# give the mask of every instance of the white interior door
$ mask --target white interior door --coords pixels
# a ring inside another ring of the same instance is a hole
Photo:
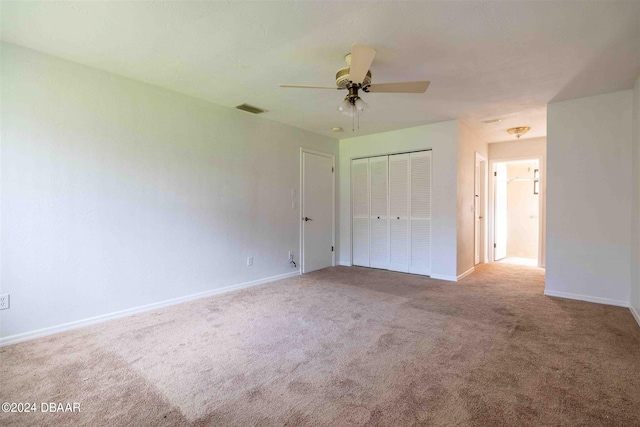
[[[410,154],[410,257],[409,272],[418,274],[431,275],[431,151]]]
[[[480,232],[480,263],[486,263],[487,262],[487,217],[488,219],[487,206],[488,195],[487,188],[487,181],[488,177],[487,173],[488,163],[487,159],[483,157],[480,166],[480,202],[479,222]]]
[[[475,190],[474,205],[475,227],[475,239],[474,262],[475,265],[484,262],[485,244],[484,232],[485,228],[485,192],[486,158],[477,153],[476,152],[475,167]]]
[[[302,156],[303,169],[302,217],[302,272],[306,273],[333,265],[333,236],[334,182],[333,175],[334,159],[329,155],[321,155],[303,151]]]
[[[389,261],[389,269],[402,272],[409,272],[409,254],[410,250],[409,243],[409,154],[389,155],[389,158]]]
[[[494,174],[495,195],[494,224],[494,262],[506,257],[507,249],[507,194],[508,188],[507,167],[505,163],[496,163]]]
[[[352,189],[351,187],[352,210],[352,265],[370,267],[369,256],[369,210],[370,206],[369,199],[369,158],[352,160],[351,171]]]
[[[480,199],[480,160],[476,155],[475,164],[475,171],[474,194],[475,194],[474,201],[474,215],[475,219],[474,240],[475,244],[474,249],[474,265],[480,264],[480,217]]]
[[[380,157],[374,157],[369,159],[370,177],[370,266],[376,268],[389,269],[389,242],[388,235],[389,231],[388,216],[388,156],[382,156]]]

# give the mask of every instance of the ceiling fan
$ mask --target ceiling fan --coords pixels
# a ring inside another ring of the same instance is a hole
[[[358,94],[360,90],[367,93],[425,93],[431,82],[427,81],[384,83],[372,84],[372,76],[369,69],[376,55],[376,49],[354,43],[350,54],[345,55],[347,66],[338,70],[336,74],[336,87],[328,86],[297,85],[289,84],[279,84],[280,87],[291,88],[304,88],[319,89],[348,90],[348,93],[337,109],[348,116],[354,117],[368,109],[368,104],[362,100]]]

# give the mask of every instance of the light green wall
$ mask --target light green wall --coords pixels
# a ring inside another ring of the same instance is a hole
[[[0,337],[7,337],[208,291],[295,272],[288,263],[288,251],[293,249],[299,261],[299,204],[292,208],[292,189],[299,196],[300,146],[338,155],[338,142],[269,120],[7,44],[1,44],[2,117],[0,291],[11,294],[11,309],[0,312]],[[246,258],[254,257],[254,266],[247,267]]]
[[[632,206],[632,222],[631,226],[632,236],[631,281],[630,300],[631,311],[640,325],[640,77],[636,80],[633,92],[633,104],[632,157],[632,194],[631,198]]]
[[[612,93],[554,103],[548,105],[547,168],[547,245],[545,294],[622,306],[629,306],[632,257],[631,219],[632,205],[632,90]]]

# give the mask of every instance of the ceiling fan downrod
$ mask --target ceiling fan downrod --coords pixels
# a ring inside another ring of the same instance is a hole
[[[358,92],[360,85],[352,82],[347,85],[347,88],[349,92],[347,96],[348,96],[349,102],[353,105],[355,105],[356,100],[359,99]]]

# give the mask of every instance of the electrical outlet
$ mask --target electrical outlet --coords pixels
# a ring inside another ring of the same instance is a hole
[[[247,260],[247,266],[252,266],[253,264],[253,257],[248,257]]]
[[[288,257],[289,261],[293,261],[293,251],[289,251],[288,253]]]
[[[9,309],[10,305],[10,295],[8,294],[1,294],[0,297],[0,310]]]

